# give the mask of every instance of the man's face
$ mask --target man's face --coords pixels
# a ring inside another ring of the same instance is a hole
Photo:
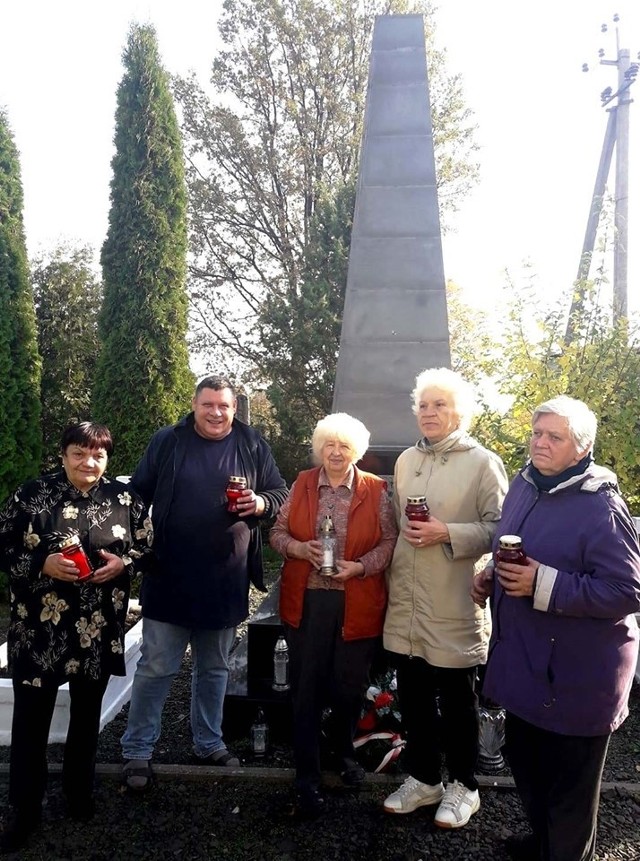
[[[227,388],[216,390],[204,387],[192,400],[192,408],[194,413],[195,429],[198,434],[204,438],[214,440],[221,440],[231,432],[232,424],[236,409],[236,400],[231,390]]]

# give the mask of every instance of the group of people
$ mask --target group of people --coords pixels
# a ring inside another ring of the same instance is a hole
[[[225,377],[207,377],[198,384],[188,417],[155,433],[128,485],[104,475],[113,444],[107,428],[86,421],[67,429],[62,441],[62,471],[27,483],[12,496],[0,513],[0,566],[10,574],[11,615],[8,644],[15,699],[10,770],[11,816],[1,838],[4,850],[21,847],[39,823],[47,776],[46,744],[57,688],[69,681],[71,711],[63,765],[63,787],[70,816],[87,820],[93,813],[92,790],[102,695],[111,674],[123,675],[124,620],[132,572],[142,572],[143,641],[122,748],[124,757],[123,781],[132,791],[143,791],[153,782],[152,758],[165,700],[189,643],[193,658],[191,724],[195,762],[224,766],[240,765],[222,738],[222,711],[236,626],[247,617],[249,583],[263,589],[261,522],[275,517],[269,543],[284,558],[280,587],[280,613],[290,654],[296,811],[315,817],[322,809],[320,738],[324,711],[330,706],[329,741],[343,783],[356,787],[366,778],[352,744],[374,655],[380,640],[396,673],[403,729],[405,782],[384,800],[385,812],[404,815],[433,804],[437,827],[462,828],[481,807],[475,770],[478,753],[477,678],[485,663],[483,693],[506,709],[506,754],[532,830],[509,840],[510,857],[540,861],[589,861],[594,858],[599,789],[609,736],[625,719],[639,642],[634,614],[640,609],[640,556],[636,531],[612,473],[592,462],[597,420],[586,404],[563,395],[541,404],[534,413],[529,461],[509,486],[503,462],[469,435],[475,393],[459,374],[439,367],[419,374],[412,397],[421,438],[397,458],[391,499],[384,480],[356,466],[369,446],[369,431],[357,418],[338,412],[319,421],[311,439],[315,466],[300,473],[289,492],[265,440],[236,417],[235,389]],[[526,556],[517,565],[495,558],[498,540],[504,534],[520,536]],[[79,538],[94,572],[86,579],[64,549],[72,537]],[[228,512],[225,491],[230,474],[247,478],[235,512]],[[404,509],[408,497],[427,497],[429,518],[409,519]],[[320,536],[327,518],[335,531],[336,552],[329,566]]]
[[[260,520],[276,514],[289,491],[261,434],[235,418],[236,400],[233,384],[221,377],[207,377],[197,385],[188,417],[155,433],[128,484],[108,478],[105,472],[114,445],[108,428],[92,422],[81,422],[66,429],[61,444],[62,470],[25,483],[0,509],[0,568],[9,573],[11,597],[8,655],[14,694],[9,784],[10,811],[0,838],[2,851],[18,850],[39,826],[47,778],[46,746],[58,688],[69,682],[70,714],[64,753],[62,786],[70,817],[82,821],[94,816],[93,787],[102,698],[111,675],[125,675],[124,650],[125,623],[132,573],[142,572],[143,643],[134,681],[127,729],[122,740],[125,762],[122,780],[132,789],[144,790],[152,781],[151,757],[160,734],[163,705],[189,643],[193,660],[191,715],[195,762],[225,766],[240,765],[224,744],[221,727],[229,657],[238,624],[248,616],[249,582],[264,590]],[[230,475],[245,477],[247,485],[230,514],[225,493]]]

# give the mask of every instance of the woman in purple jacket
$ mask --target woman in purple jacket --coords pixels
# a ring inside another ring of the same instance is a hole
[[[501,534],[520,535],[527,558],[526,566],[500,562],[475,576],[473,596],[478,604],[492,596],[493,629],[483,693],[506,709],[506,747],[512,772],[533,832],[509,839],[507,848],[512,858],[548,861],[590,861],[594,858],[600,783],[610,735],[625,720],[638,650],[638,627],[633,614],[640,609],[640,559],[637,534],[612,472],[595,464],[591,455],[598,422],[585,403],[562,395],[540,405],[534,413],[529,463],[515,478],[506,497],[493,550]]]

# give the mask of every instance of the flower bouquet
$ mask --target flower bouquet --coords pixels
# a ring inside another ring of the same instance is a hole
[[[380,676],[367,690],[365,703],[358,723],[354,745],[356,749],[366,746],[365,757],[371,760],[372,770],[378,773],[389,769],[397,760],[405,744],[400,732],[401,728],[401,716],[398,705],[397,694],[397,685],[395,671],[389,670]]]

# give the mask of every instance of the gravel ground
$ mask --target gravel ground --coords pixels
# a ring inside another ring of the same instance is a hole
[[[164,778],[146,796],[137,797],[119,791],[115,782],[101,779],[96,790],[100,814],[88,825],[79,825],[62,818],[63,808],[54,780],[42,831],[32,839],[29,848],[20,854],[21,859],[92,859],[98,861],[121,859],[229,859],[233,861],[324,861],[419,861],[500,861],[506,857],[501,845],[502,839],[522,827],[522,811],[513,791],[482,791],[482,810],[460,831],[446,831],[433,827],[433,808],[423,808],[408,816],[396,817],[383,814],[380,805],[387,790],[376,784],[357,794],[338,789],[327,791],[326,811],[317,822],[296,822],[287,815],[289,793],[287,785],[276,781],[223,778],[202,779],[196,782]],[[640,857],[640,806],[637,798],[615,792],[605,794],[601,806],[598,861],[631,861]]]
[[[262,773],[251,770],[243,776],[230,777],[221,769],[206,769],[194,778],[161,775],[151,791],[141,797],[122,791],[113,775],[99,775],[96,790],[99,814],[92,823],[80,825],[65,819],[57,773],[52,775],[42,830],[18,856],[22,859],[110,859],[229,859],[233,861],[296,861],[338,859],[350,861],[492,861],[506,858],[500,842],[510,834],[524,829],[524,816],[515,792],[502,788],[483,788],[481,811],[460,831],[444,831],[433,826],[434,809],[423,808],[412,815],[400,817],[385,815],[380,808],[393,777],[369,777],[360,793],[337,786],[330,774],[325,813],[317,822],[298,822],[290,817],[290,775],[267,771],[269,767],[290,768],[291,754],[286,739],[276,736],[266,760],[254,762],[247,739],[234,737],[233,727],[225,728],[228,745],[239,754],[243,766],[263,765]],[[597,861],[628,861],[640,858],[640,793],[611,788],[602,795]],[[189,724],[190,660],[187,656],[165,707],[163,732],[154,757],[156,763],[187,765],[192,755]],[[640,782],[640,687],[633,687],[630,717],[613,736],[604,776],[604,781]],[[126,724],[127,706],[101,734],[97,757],[100,764],[121,764],[119,740]],[[62,747],[51,745],[50,762],[60,762]],[[0,801],[6,803],[7,777],[0,777]],[[8,762],[8,748],[0,748],[0,762]]]

